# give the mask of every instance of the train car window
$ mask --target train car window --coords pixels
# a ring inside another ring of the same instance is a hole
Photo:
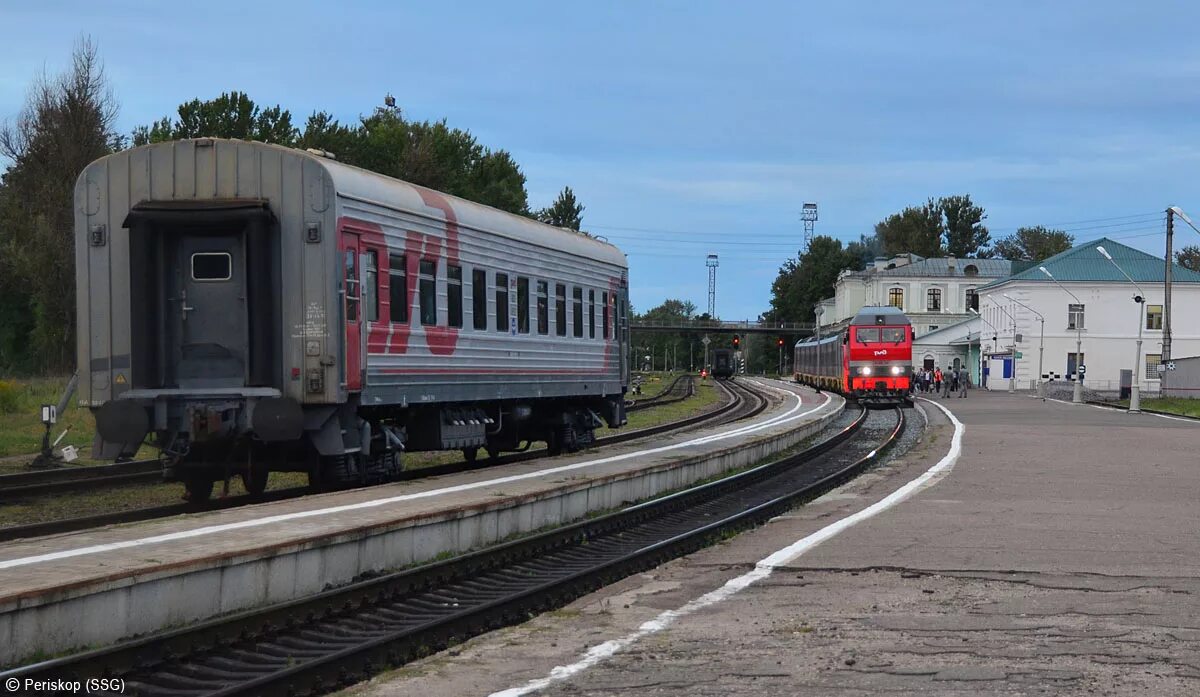
[[[518,331],[523,334],[528,334],[530,330],[530,315],[529,306],[530,302],[529,289],[529,278],[525,277],[517,277],[517,307]]]
[[[352,322],[358,321],[359,295],[356,255],[355,250],[344,250],[344,261],[345,267],[344,271],[346,307],[346,320]]]
[[[389,272],[390,320],[394,323],[407,324],[409,320],[408,313],[409,309],[407,287],[407,261],[405,255],[389,255]]]
[[[226,252],[199,252],[191,254],[191,272],[192,280],[199,281],[227,281],[231,279],[232,263],[230,254]]]
[[[602,328],[603,338],[607,340],[610,338],[610,319],[609,296],[608,292],[602,292],[602,305],[603,309]]]
[[[495,276],[496,289],[495,291],[496,313],[496,330],[502,332],[508,332],[509,316],[509,297],[508,274],[498,273]]]
[[[462,289],[462,267],[455,265],[447,265],[447,296],[448,322],[449,326],[461,328],[463,324]]]
[[[589,332],[589,339],[595,339],[595,323],[596,319],[595,310],[595,291],[590,289],[588,290],[589,301],[589,316],[588,320]]]
[[[566,286],[563,284],[556,284],[555,294],[556,298],[555,316],[556,318],[556,334],[559,336],[567,336],[566,305]]]
[[[898,344],[903,342],[906,337],[904,328],[900,327],[888,327],[881,329],[881,341],[884,343],[889,343]]]
[[[880,331],[878,328],[870,327],[859,327],[856,331],[856,338],[859,343],[876,343],[880,341]]]
[[[577,338],[582,338],[584,333],[583,330],[583,301],[582,288],[576,287],[573,290],[573,322],[574,336]]]
[[[419,293],[420,317],[422,325],[436,325],[437,321],[436,286],[436,262],[432,260],[421,260],[419,266]]]
[[[537,328],[538,334],[544,335],[548,334],[548,282],[538,280],[537,285]]]
[[[378,268],[378,253],[374,250],[368,250],[366,266],[364,270],[364,279],[366,287],[372,292],[367,305],[366,312],[368,321],[375,322],[379,320],[379,291]]]
[[[473,327],[477,330],[487,330],[487,272],[482,269],[473,269],[472,276]]]

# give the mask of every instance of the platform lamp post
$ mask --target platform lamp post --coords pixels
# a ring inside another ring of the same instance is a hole
[[[1018,365],[1018,341],[1017,343],[1018,331],[1017,320],[1013,314],[1004,309],[1001,305],[997,304],[996,307],[1012,320],[1013,332],[1012,365],[1012,373],[1007,390],[1014,394],[1017,381]]]
[[[1140,389],[1139,385],[1142,339],[1144,319],[1145,294],[1141,288],[1124,270],[1102,246],[1096,246],[1097,250],[1124,275],[1127,280],[1137,288],[1138,294],[1133,299],[1137,305],[1138,315],[1138,332],[1135,350],[1135,361],[1133,367],[1130,397],[1128,413],[1140,413]]]
[[[1039,350],[1038,377],[1036,383],[1038,396],[1044,400],[1045,398],[1045,392],[1043,367],[1044,353],[1044,325],[1045,319],[1043,315],[1024,303],[1012,297],[1005,293],[1001,293],[1004,297],[1020,305],[1030,311],[1038,318],[1040,323],[1039,342]]]
[[[994,332],[993,339],[995,349],[996,334],[998,334],[998,329],[984,318],[980,312],[974,308],[968,308],[970,312],[979,317],[982,323],[987,324],[992,330]],[[980,347],[979,371],[980,379],[980,386],[983,386],[983,364],[982,341],[982,328],[981,326],[979,339]]]
[[[1072,402],[1075,403],[1082,403],[1082,371],[1081,358],[1082,354],[1081,347],[1081,338],[1082,322],[1076,321],[1077,340],[1075,366],[1074,384]],[[1081,308],[1083,305],[1082,301],[1056,279],[1045,266],[1039,266],[1039,270],[1051,280],[1062,290],[1066,292]]]

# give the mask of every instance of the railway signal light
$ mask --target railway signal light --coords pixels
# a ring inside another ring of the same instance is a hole
[[[777,346],[781,347],[784,346],[785,342],[783,338],[778,338],[777,341]]]
[[[740,345],[740,337],[736,335],[734,335],[732,341],[733,345],[735,349],[739,347]]]

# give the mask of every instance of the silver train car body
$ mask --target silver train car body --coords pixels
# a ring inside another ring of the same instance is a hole
[[[461,449],[471,457],[480,446],[494,453],[544,439],[556,450],[585,445],[601,421],[615,427],[624,424],[623,395],[628,384],[627,265],[621,250],[605,242],[339,163],[327,156],[255,142],[197,138],[124,150],[91,163],[78,178],[75,196],[80,401],[97,412],[97,455],[129,455],[149,436],[164,454],[169,478],[186,482],[191,495],[203,497],[213,481],[234,468],[260,489],[268,470],[305,469],[313,476],[358,482],[396,473],[402,450]]]

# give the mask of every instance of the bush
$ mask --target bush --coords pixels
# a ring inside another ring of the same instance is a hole
[[[18,385],[13,382],[0,380],[0,414],[16,413],[19,409],[20,403],[20,397]]]

